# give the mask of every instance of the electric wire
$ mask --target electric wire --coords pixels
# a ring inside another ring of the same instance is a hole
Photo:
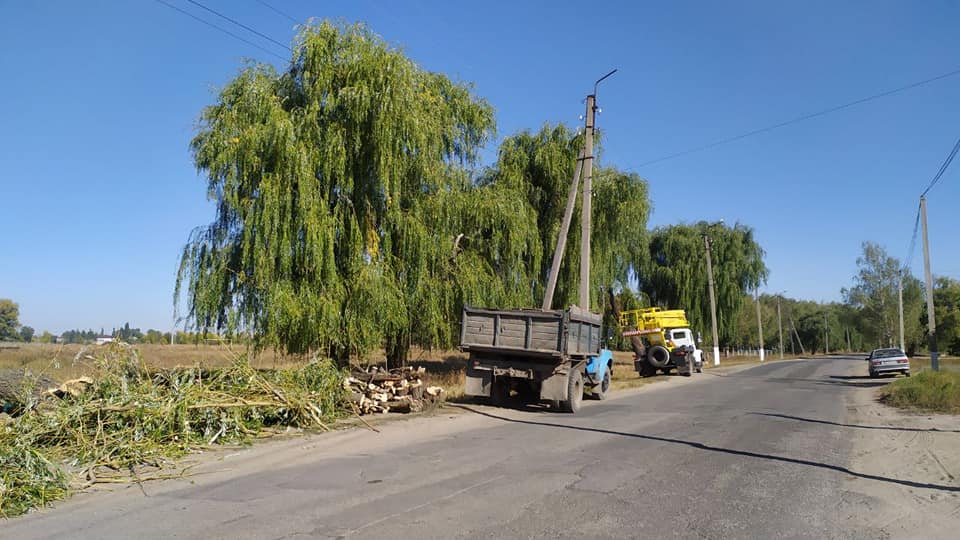
[[[282,43],[250,27],[212,9],[194,0],[187,0],[188,2],[197,6],[225,20],[277,45],[291,52],[293,51],[289,46]]]
[[[245,43],[275,57],[283,61],[288,61],[289,59],[282,56],[236,34],[222,27],[210,22],[182,9],[163,0],[154,0],[165,6],[215,29]]]
[[[957,141],[946,159],[931,182],[921,195],[923,197],[938,183],[960,149],[960,137]]]
[[[960,68],[926,79],[849,102],[833,107],[819,111],[802,115],[788,120],[733,136],[725,138],[700,146],[667,155],[640,163],[635,168],[643,167],[713,148],[804,121],[823,116],[871,101],[925,85],[960,74]]]
[[[256,0],[257,2],[278,14],[286,18],[292,22],[299,25],[301,21],[300,21],[281,10],[262,0]]]

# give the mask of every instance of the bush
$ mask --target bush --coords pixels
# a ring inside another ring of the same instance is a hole
[[[899,407],[917,409],[928,411],[952,413],[960,413],[960,372],[925,370],[912,377],[898,380],[885,387],[882,397],[883,402]]]

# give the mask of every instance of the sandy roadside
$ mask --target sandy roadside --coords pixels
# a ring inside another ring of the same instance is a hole
[[[849,479],[843,499],[850,502],[848,520],[881,531],[883,538],[960,538],[960,416],[908,412],[884,405],[877,400],[878,388],[863,388],[848,394],[848,428],[855,430],[851,468],[880,477],[907,480],[915,485]]]

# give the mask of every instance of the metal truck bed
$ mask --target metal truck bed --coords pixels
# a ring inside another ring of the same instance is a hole
[[[599,354],[601,346],[601,332],[602,320],[600,316],[576,307],[565,310],[496,310],[465,306],[463,310],[460,345],[460,349],[472,355],[521,356],[531,359],[551,360],[580,359]]]

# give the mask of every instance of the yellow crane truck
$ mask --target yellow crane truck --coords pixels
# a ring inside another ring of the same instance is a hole
[[[618,322],[623,336],[630,337],[635,343],[638,337],[642,346],[633,345],[636,355],[634,361],[635,369],[643,376],[652,376],[658,371],[668,373],[675,368],[680,375],[689,376],[694,372],[701,373],[703,368],[702,351],[697,346],[697,340],[689,325],[684,310],[665,310],[653,307],[620,312]]]

